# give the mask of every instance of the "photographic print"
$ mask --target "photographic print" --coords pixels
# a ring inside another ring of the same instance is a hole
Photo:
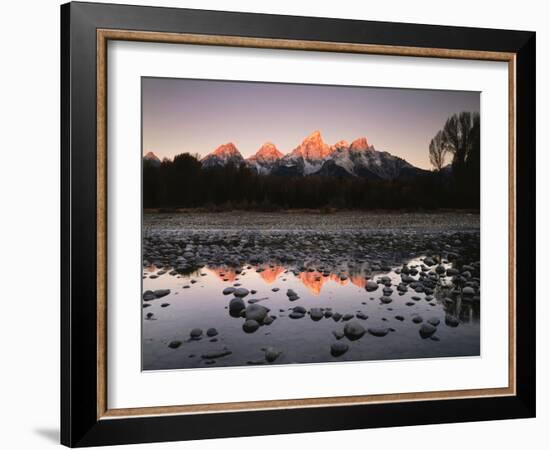
[[[142,369],[161,370],[239,366],[480,356],[480,92],[142,77]]]

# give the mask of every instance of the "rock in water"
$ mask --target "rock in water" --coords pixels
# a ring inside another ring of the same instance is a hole
[[[201,339],[203,333],[202,329],[196,328],[195,328],[191,330],[190,335],[191,339],[196,340]]]
[[[243,325],[243,330],[248,333],[251,333],[255,331],[259,328],[260,324],[255,320],[246,320]]]
[[[346,343],[341,341],[337,341],[331,345],[331,355],[335,357],[338,357],[344,354],[348,351],[349,347]]]
[[[244,301],[240,298],[235,297],[230,301],[229,306],[230,313],[237,314],[244,309],[245,309],[245,305]]]
[[[209,328],[206,333],[208,337],[213,337],[217,335],[218,335],[218,330],[217,332],[216,328]]]
[[[236,287],[227,287],[222,291],[224,295],[228,295],[234,293],[236,289],[234,288]]]
[[[375,282],[371,280],[370,280],[368,281],[367,282],[365,288],[368,292],[376,291],[378,288],[378,283]]]
[[[232,354],[232,352],[225,348],[224,349],[216,351],[212,351],[201,355],[201,358],[206,359],[213,359],[223,357]]]
[[[249,294],[249,290],[245,288],[239,287],[233,291],[233,295],[234,293],[235,297],[239,297],[241,298],[245,297]]]
[[[345,325],[344,329],[344,333],[347,338],[351,340],[355,340],[359,339],[364,335],[366,331],[365,329],[359,322],[355,321],[350,321]]]
[[[158,290],[155,290],[154,293],[156,297],[156,298],[160,298],[169,295],[171,291],[169,290],[171,289],[162,289]]]
[[[423,318],[422,317],[418,315],[414,315],[412,319],[412,321],[417,324],[418,324],[423,322]]]
[[[462,293],[465,296],[471,296],[475,295],[475,291],[472,287],[468,286],[467,286],[463,288]]]
[[[332,333],[335,337],[335,338],[339,340],[343,338],[345,336],[343,331],[337,330],[333,330]]]
[[[280,356],[282,352],[278,351],[272,347],[268,347],[265,351],[265,358],[267,362],[273,362]]]
[[[434,326],[427,323],[423,323],[425,324],[422,324],[419,330],[419,333],[422,338],[425,339],[431,336],[436,332],[437,328]]]
[[[445,324],[450,327],[456,327],[460,324],[459,320],[454,317],[450,315],[446,315],[445,320]]]
[[[383,296],[379,298],[382,304],[388,304],[392,302],[392,298],[387,296]]]
[[[324,313],[322,309],[320,308],[311,308],[310,312],[310,316],[312,320],[317,321],[321,320],[324,316]]]
[[[438,326],[440,322],[440,321],[437,317],[433,317],[427,320],[427,321],[430,325],[434,326]]]
[[[169,348],[175,349],[181,346],[182,342],[177,340],[173,341],[171,341],[168,345]]]
[[[251,304],[246,307],[245,312],[245,316],[247,320],[254,320],[259,323],[263,321],[269,311],[269,309],[264,306],[257,304]]]
[[[368,329],[368,332],[372,335],[378,337],[382,337],[386,336],[389,333],[390,329],[388,328],[376,327],[372,327]]]
[[[153,300],[157,298],[153,291],[149,290],[148,290],[143,293],[143,300],[145,301],[149,301]]]

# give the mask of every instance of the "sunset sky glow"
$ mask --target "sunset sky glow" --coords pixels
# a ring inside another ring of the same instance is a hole
[[[233,142],[245,158],[255,153],[264,142],[273,142],[284,155],[293,150],[307,135],[318,129],[329,146],[343,139],[349,142],[364,135],[376,149],[390,152],[421,168],[430,168],[428,153],[429,142],[450,115],[463,111],[480,112],[480,92],[449,91],[310,85],[156,78],[142,78],[142,109],[143,155],[152,150],[160,159],[186,152],[206,155],[223,143]]]

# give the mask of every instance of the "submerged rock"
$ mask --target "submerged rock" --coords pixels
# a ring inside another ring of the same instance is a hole
[[[367,281],[365,288],[368,292],[372,292],[377,290],[378,288],[378,283],[375,282],[371,280]]]
[[[243,325],[243,330],[248,333],[251,333],[257,330],[260,326],[260,324],[255,320],[253,320],[249,319],[251,320],[246,320]]]
[[[169,348],[175,349],[181,346],[182,342],[178,340],[174,340],[176,341],[171,341],[168,345]]]
[[[359,322],[355,321],[350,321],[345,325],[344,329],[344,333],[347,338],[351,340],[355,340],[359,339],[364,335],[366,331],[365,329]]]
[[[331,344],[331,355],[335,357],[338,357],[346,353],[349,349],[349,347],[345,342],[341,341],[338,341]]]
[[[242,298],[247,296],[249,294],[249,290],[245,288],[239,287],[240,288],[236,288],[233,292],[233,295],[236,297]]]
[[[190,331],[190,338],[193,340],[197,340],[201,339],[203,333],[202,329],[198,328],[195,328]]]
[[[274,362],[282,353],[282,352],[277,350],[272,347],[268,347],[265,351],[265,358],[267,362]]]
[[[248,320],[254,320],[257,322],[261,323],[267,315],[269,309],[262,305],[256,304],[251,304],[246,307],[245,312],[245,318]]]
[[[237,314],[239,313],[246,308],[244,301],[240,298],[235,297],[230,301],[229,306],[230,313]]]
[[[310,312],[310,316],[312,320],[317,321],[321,320],[324,316],[324,313],[322,309],[320,308],[311,308]]]
[[[425,324],[422,324],[419,330],[419,333],[423,339],[425,339],[431,336],[436,332],[437,328],[434,326],[428,323],[423,323]]]
[[[230,355],[233,353],[231,351],[225,348],[224,349],[211,351],[203,354],[202,353],[201,358],[206,359],[212,359],[219,358]]]
[[[390,329],[389,328],[377,327],[372,327],[368,328],[369,335],[370,334],[377,337],[383,337],[387,335],[390,331]]]

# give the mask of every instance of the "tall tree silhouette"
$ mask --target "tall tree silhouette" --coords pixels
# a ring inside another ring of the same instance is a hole
[[[429,156],[430,162],[433,166],[436,171],[440,171],[444,165],[446,155],[448,150],[445,144],[444,138],[444,134],[441,129],[432,139],[429,145]]]

